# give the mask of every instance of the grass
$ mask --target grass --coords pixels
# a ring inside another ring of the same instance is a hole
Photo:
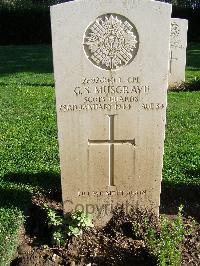
[[[200,44],[194,43],[192,43],[188,45],[187,54],[187,59],[186,76],[186,81],[188,81],[192,80],[196,78],[199,78],[200,80]]]
[[[10,46],[0,47],[0,56],[1,60],[0,73],[0,120],[1,124],[0,131],[0,142],[1,146],[0,153],[0,233],[0,266],[4,266],[8,264],[15,251],[21,226],[24,220],[24,212],[31,203],[31,195],[40,190],[55,189],[60,187],[60,174],[58,152],[57,132],[55,108],[55,98],[52,61],[52,54],[49,46],[41,45],[37,46]],[[191,184],[195,186],[200,186],[199,165],[200,152],[199,137],[199,130],[200,92],[170,92],[168,100],[167,127],[165,146],[164,167],[163,176],[165,181],[173,185],[180,184]],[[188,51],[188,61],[186,76],[188,81],[196,77],[200,77],[200,44],[190,44]]]
[[[52,53],[51,49],[46,45],[36,45],[32,46],[4,46],[0,47],[0,56],[1,60],[0,71],[0,85],[7,85],[30,86],[54,86],[53,74]]]
[[[23,222],[23,211],[31,204],[31,195],[34,191],[59,187],[59,166],[57,136],[54,89],[52,88],[53,82],[51,55],[51,51],[48,46],[20,47],[0,47],[0,55],[2,62],[0,72],[0,120],[1,124],[0,133],[0,142],[1,146],[0,153],[0,214],[0,265],[5,266],[7,261],[12,257],[15,250],[20,227]]]
[[[184,92],[180,93],[174,92],[170,92],[168,95],[168,104],[167,121],[166,134],[165,147],[164,166],[163,177],[165,181],[169,181],[175,184],[183,184],[200,185],[200,144],[199,140],[200,120],[200,104],[200,92]]]

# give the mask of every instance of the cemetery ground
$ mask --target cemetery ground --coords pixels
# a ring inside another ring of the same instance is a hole
[[[0,47],[0,86],[1,94],[0,99],[1,117],[0,138],[1,145],[0,155],[0,266],[7,265],[13,259],[12,265],[68,265],[73,261],[79,261],[81,265],[92,262],[97,262],[101,265],[155,265],[156,257],[149,250],[141,235],[136,237],[131,226],[135,214],[128,218],[117,212],[115,218],[102,230],[91,229],[93,233],[87,232],[73,240],[67,249],[51,245],[50,234],[45,215],[45,211],[40,207],[45,203],[54,208],[61,211],[62,207],[61,203],[60,176],[55,105],[55,97],[52,62],[52,53],[49,46],[38,45],[36,46],[10,46]],[[177,91],[168,92],[168,104],[163,177],[161,201],[161,214],[165,214],[171,220],[176,219],[179,206],[183,203],[183,220],[187,230],[192,227],[188,232],[180,248],[182,252],[182,265],[199,265],[200,241],[200,147],[199,139],[200,125],[200,44],[190,44],[187,56],[186,84]],[[144,221],[144,216],[136,214],[140,226]],[[167,232],[165,237],[170,237]],[[194,225],[192,218],[196,221]],[[141,228],[137,228],[139,233]],[[169,242],[169,247],[173,243]]]

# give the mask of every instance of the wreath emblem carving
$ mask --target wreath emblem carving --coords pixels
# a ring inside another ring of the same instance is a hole
[[[115,14],[106,14],[99,17],[90,25],[88,27],[85,32],[83,45],[87,58],[95,65],[102,69],[109,70],[114,70],[118,69],[123,66],[129,64],[135,57],[137,53],[139,46],[139,38],[138,33],[133,23],[131,23],[128,19],[121,15]]]
[[[180,29],[179,25],[175,22],[171,22],[171,37],[174,38],[178,37],[180,33]]]
[[[175,22],[171,22],[171,47],[176,48],[181,48],[180,30],[180,29],[179,25]]]

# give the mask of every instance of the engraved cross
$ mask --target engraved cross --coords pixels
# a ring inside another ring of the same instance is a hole
[[[109,138],[106,140],[88,140],[88,144],[91,145],[109,145],[109,186],[114,186],[114,145],[128,144],[131,145],[135,146],[135,139],[129,140],[115,140],[114,135],[114,119],[115,115],[107,115],[109,119]]]
[[[170,69],[169,70],[171,75],[172,71],[172,66],[173,60],[178,60],[178,58],[173,58],[173,53],[171,50],[170,59]]]

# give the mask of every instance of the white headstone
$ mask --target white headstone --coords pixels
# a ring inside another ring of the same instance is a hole
[[[110,213],[117,205],[123,204],[126,212],[130,206],[143,207],[157,213],[159,209],[165,128],[168,80],[168,63],[170,31],[171,5],[155,1],[143,0],[83,0],[61,4],[51,7],[54,67],[56,87],[56,98],[59,142],[62,182],[62,188],[64,208],[66,212],[78,209],[93,213],[96,224],[101,224],[108,220]]]
[[[187,39],[188,21],[184,19],[172,18],[171,21],[171,33],[170,50],[170,54],[169,75],[169,87],[176,87],[183,83],[185,80],[186,55],[187,41]]]

